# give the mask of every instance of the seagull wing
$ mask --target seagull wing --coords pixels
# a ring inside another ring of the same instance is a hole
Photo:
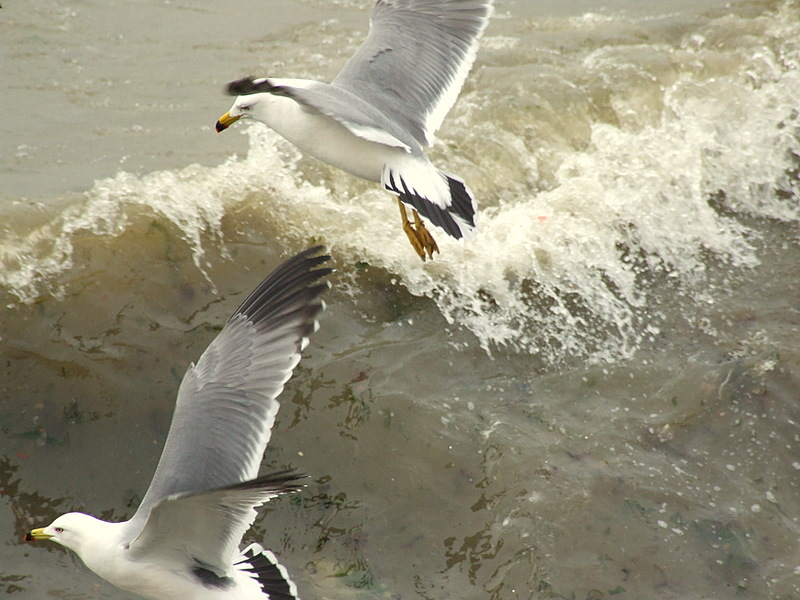
[[[276,399],[297,364],[308,337],[316,328],[316,318],[325,305],[319,297],[330,285],[319,280],[331,272],[330,268],[318,268],[330,256],[318,256],[321,248],[312,248],[287,261],[266,278],[236,311],[196,364],[189,368],[180,386],[173,418],[162,455],[151,483],[140,506],[128,525],[129,540],[138,536],[155,505],[169,497],[230,486],[252,479],[256,476],[279,405]]]
[[[486,26],[493,11],[492,0],[378,0],[372,14],[370,31],[367,38],[333,81],[332,85],[349,91],[382,111],[387,117],[401,126],[422,145],[430,145],[435,132],[454,103],[475,58],[479,38]]]
[[[306,476],[290,471],[282,471],[241,483],[207,491],[170,495],[158,502],[151,508],[148,520],[140,535],[130,545],[131,558],[147,557],[148,561],[157,560],[160,564],[178,565],[190,570],[202,581],[224,587],[225,579],[231,575],[232,561],[238,550],[239,542],[256,517],[256,508],[277,495],[296,491],[303,487],[296,482]]]

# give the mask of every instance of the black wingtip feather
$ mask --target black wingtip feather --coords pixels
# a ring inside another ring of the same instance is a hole
[[[246,77],[229,83],[226,88],[227,94],[233,96],[248,95],[258,93],[270,92],[275,86],[267,79],[257,79],[253,77]]]
[[[231,485],[222,489],[237,490],[262,490],[271,492],[276,494],[293,493],[302,489],[306,484],[296,483],[301,480],[310,477],[306,474],[298,472],[293,469],[286,469],[260,476],[254,479]]]
[[[326,254],[319,255],[324,250],[320,245],[301,252],[287,260],[262,281],[259,285],[244,301],[234,313],[231,319],[241,314],[256,325],[261,321],[276,315],[290,312],[310,306],[314,316],[323,309],[319,297],[330,286],[326,283],[317,283],[320,279],[332,273],[333,269],[327,267],[316,268],[332,258]]]

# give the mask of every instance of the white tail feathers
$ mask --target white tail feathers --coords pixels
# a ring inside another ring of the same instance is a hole
[[[398,195],[402,202],[416,209],[420,215],[434,225],[441,228],[452,237],[459,239],[474,230],[475,203],[471,192],[462,180],[437,170],[430,163],[418,161],[414,169],[400,169],[385,165],[382,173],[381,182],[385,189]],[[407,161],[403,166],[408,166],[411,161]],[[427,167],[423,172],[421,166]]]
[[[260,586],[264,595],[264,600],[299,600],[296,585],[290,578],[286,569],[278,561],[274,554],[257,543],[253,543],[244,549],[234,563],[234,567],[255,579]]]

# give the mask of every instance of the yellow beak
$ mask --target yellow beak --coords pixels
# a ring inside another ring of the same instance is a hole
[[[236,116],[234,117],[230,115],[230,112],[226,112],[225,114],[221,116],[217,122],[215,127],[217,132],[221,132],[228,128],[232,124],[238,120],[241,116]]]
[[[37,528],[29,532],[25,537],[25,541],[42,540],[46,540],[54,537],[43,532],[45,528]]]

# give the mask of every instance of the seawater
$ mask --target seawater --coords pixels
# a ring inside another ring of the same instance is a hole
[[[472,73],[429,154],[437,165],[466,179],[479,201],[478,232],[463,243],[436,236],[443,253],[422,265],[401,233],[393,200],[385,192],[305,157],[259,124],[241,124],[217,137],[212,123],[230,104],[220,91],[224,82],[250,73],[330,79],[364,37],[369,2],[234,3],[222,22],[214,7],[164,3],[101,6],[88,2],[3,6],[3,27],[16,44],[3,50],[14,123],[2,143],[0,290],[2,297],[2,508],[0,520],[15,535],[72,507],[110,518],[128,516],[147,486],[168,425],[178,381],[244,294],[286,255],[313,243],[325,243],[339,267],[326,317],[286,395],[266,464],[296,467],[313,474],[309,490],[270,509],[255,529],[297,575],[304,596],[493,597],[791,598],[797,596],[798,358],[798,207],[800,4],[775,1],[669,6],[499,3]],[[3,552],[0,587],[21,597],[127,597],[79,570],[67,553],[12,542]]]
[[[202,232],[219,232],[224,214],[244,204],[257,204],[282,221],[287,238],[316,237],[349,259],[389,270],[414,295],[433,298],[446,320],[469,328],[488,352],[497,345],[558,359],[568,356],[628,357],[659,330],[658,292],[652,278],[673,280],[675,291],[695,297],[705,285],[703,274],[708,256],[737,268],[750,268],[759,261],[750,238],[755,232],[736,215],[796,221],[797,91],[796,23],[791,3],[767,18],[726,12],[689,26],[677,14],[638,20],[590,13],[565,19],[516,19],[500,12],[494,34],[486,34],[479,62],[462,97],[444,127],[432,155],[445,169],[464,174],[481,201],[478,234],[466,244],[442,239],[443,254],[425,268],[409,259],[404,239],[397,234],[396,208],[381,191],[328,171],[320,183],[317,164],[309,165],[281,140],[257,124],[248,129],[246,156],[215,167],[192,166],[137,175],[125,171],[97,181],[84,197],[43,223],[10,231],[3,248],[4,286],[28,303],[72,265],[72,238],[78,230],[113,238],[125,230],[129,213],[147,212],[180,228],[198,269],[204,269]],[[321,43],[345,55],[355,48],[359,38],[333,27]],[[280,69],[319,78],[306,50],[282,62]],[[210,243],[224,245],[224,239],[213,235]]]

